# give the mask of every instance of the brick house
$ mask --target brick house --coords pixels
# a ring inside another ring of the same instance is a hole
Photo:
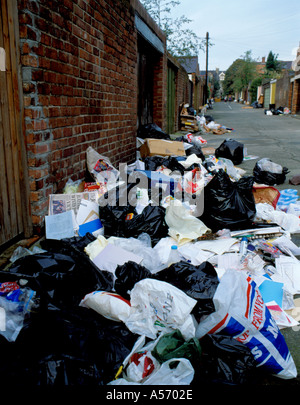
[[[200,107],[205,104],[204,96],[205,78],[200,70],[199,62],[198,60],[198,56],[194,56],[192,57],[180,57],[180,61],[182,65],[185,69],[189,75],[190,79],[190,98],[189,103],[194,109],[198,111]]]
[[[1,58],[0,81],[1,94],[0,117],[9,116],[9,120],[0,120],[0,138],[4,152],[2,159],[0,228],[0,246],[20,235],[31,236],[33,232],[42,233],[44,218],[48,210],[48,196],[61,191],[68,179],[76,180],[84,177],[86,170],[86,149],[90,146],[108,157],[114,165],[134,161],[136,154],[136,135],[138,126],[153,121],[165,131],[167,126],[167,93],[168,59],[165,36],[137,0],[1,0],[0,51],[5,54]],[[185,101],[186,72],[176,64],[176,93],[174,111],[174,131],[176,127],[177,102]]]

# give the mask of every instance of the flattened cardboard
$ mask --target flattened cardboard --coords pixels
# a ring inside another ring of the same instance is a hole
[[[153,156],[157,155],[164,156],[186,156],[184,146],[182,142],[165,140],[158,139],[146,138],[144,144],[141,146],[140,151],[141,157],[144,158],[148,156]]]

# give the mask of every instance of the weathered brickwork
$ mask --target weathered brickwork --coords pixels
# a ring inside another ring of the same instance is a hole
[[[293,81],[292,94],[291,109],[291,113],[294,114],[300,113],[300,79]]]
[[[25,113],[25,128],[31,196],[32,221],[35,226],[40,226],[47,212],[48,194],[60,192],[70,177],[74,180],[84,177],[86,168],[86,150],[89,145],[109,157],[114,165],[135,159],[137,102],[136,97],[137,34],[134,25],[134,10],[128,0],[18,0],[21,55]]]

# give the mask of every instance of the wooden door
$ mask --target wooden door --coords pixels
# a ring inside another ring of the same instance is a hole
[[[19,49],[18,16],[16,0],[0,0],[0,56],[1,60],[0,65],[0,181],[0,249],[5,244],[13,239],[22,235],[29,237],[32,231],[29,207],[29,195],[27,175],[26,155],[24,141],[24,134],[21,79],[19,57],[20,59]]]
[[[175,105],[176,85],[175,87],[176,74],[174,70],[171,66],[168,66],[168,73],[167,94],[167,133],[170,134],[174,132],[175,126]]]
[[[264,107],[265,109],[269,109],[270,101],[270,88],[266,88],[264,92]]]

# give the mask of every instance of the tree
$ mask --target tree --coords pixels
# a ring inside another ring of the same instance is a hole
[[[277,60],[278,56],[279,55],[275,55],[272,51],[270,51],[267,58],[266,64],[266,68],[267,72],[278,72],[281,70],[280,66],[280,62]]]
[[[262,83],[262,77],[256,77],[251,83],[249,91],[250,92],[251,100],[254,101],[257,99],[257,89]]]
[[[219,97],[220,95],[220,84],[219,79],[217,79],[214,77],[212,82],[213,86],[213,97]]]
[[[256,71],[255,62],[252,57],[252,50],[247,50],[242,58],[235,61],[231,65],[226,72],[224,83],[224,86],[223,86],[225,94],[228,94],[242,91],[246,86],[247,88],[249,84],[256,76]]]
[[[173,18],[171,16],[171,9],[180,4],[180,0],[141,0],[141,2],[154,20],[165,33],[167,42],[167,49],[172,56],[177,57],[190,57],[198,55],[200,50],[205,50],[206,39],[198,36],[188,27],[188,24],[193,21],[184,16]]]

